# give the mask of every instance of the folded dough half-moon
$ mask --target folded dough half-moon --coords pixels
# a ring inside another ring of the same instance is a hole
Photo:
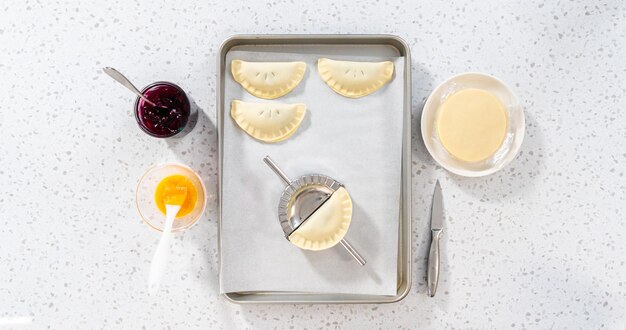
[[[325,58],[318,59],[318,71],[320,76],[326,84],[339,94],[351,98],[359,98],[373,93],[391,80],[394,72],[394,65],[391,61],[377,62],[363,62],[341,61],[332,60]]]
[[[240,128],[254,138],[261,141],[272,143],[282,141],[290,137],[299,127],[306,113],[306,105],[301,103],[293,104],[271,103],[250,103],[237,100],[233,100],[231,104],[231,116]]]
[[[348,230],[352,217],[352,201],[346,189],[340,186],[324,204],[320,207],[302,224],[289,236],[289,240],[295,245],[303,249],[312,250],[323,250],[331,247],[335,245],[344,237]]]
[[[300,83],[304,76],[306,69],[306,63],[302,62],[248,62],[236,59],[231,62],[231,72],[235,81],[242,85],[249,93],[257,97],[265,99],[274,99],[285,95],[294,89]]]

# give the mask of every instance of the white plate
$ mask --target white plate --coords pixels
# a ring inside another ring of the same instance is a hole
[[[503,82],[496,78],[486,74],[469,72],[452,77],[441,84],[432,92],[424,106],[421,119],[421,131],[426,148],[434,159],[445,169],[455,174],[467,177],[477,177],[489,175],[503,168],[513,160],[519,151],[525,132],[525,120],[524,113],[517,98]],[[506,107],[509,119],[506,138],[501,147],[493,156],[483,161],[474,163],[468,163],[455,158],[447,152],[440,142],[435,128],[438,115],[438,109],[447,97],[458,91],[467,88],[474,88],[486,90],[494,94]]]

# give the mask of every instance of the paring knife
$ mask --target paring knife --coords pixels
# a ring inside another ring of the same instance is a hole
[[[428,261],[428,271],[427,275],[428,291],[430,297],[434,297],[437,289],[439,275],[440,257],[439,241],[443,230],[443,211],[441,187],[438,180],[437,180],[434,191],[431,209],[431,242]]]

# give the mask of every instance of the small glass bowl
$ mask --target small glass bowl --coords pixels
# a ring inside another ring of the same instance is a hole
[[[190,168],[181,164],[175,163],[166,163],[153,166],[146,171],[139,181],[136,193],[136,202],[137,208],[144,222],[153,228],[162,232],[165,221],[165,216],[157,207],[154,196],[157,185],[162,179],[175,174],[183,175],[191,181],[197,190],[197,200],[195,208],[189,214],[174,220],[172,231],[181,231],[195,224],[204,212],[206,205],[206,190],[204,184],[199,176]]]

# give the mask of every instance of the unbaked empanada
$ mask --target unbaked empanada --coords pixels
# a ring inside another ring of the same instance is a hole
[[[231,72],[235,81],[242,85],[249,93],[257,97],[267,99],[274,99],[285,95],[295,88],[299,84],[303,78],[306,70],[306,63],[302,62],[248,62],[240,60],[233,60],[231,63]]]
[[[371,94],[390,81],[393,75],[394,65],[391,61],[377,62],[364,62],[342,61],[331,60],[326,58],[320,58],[318,61],[318,71],[320,76],[326,84],[339,94],[351,98],[359,98]]]
[[[267,103],[250,103],[237,100],[233,100],[231,104],[231,115],[239,127],[256,139],[266,142],[277,142],[282,141],[290,137],[299,127],[306,113],[306,105],[301,103],[295,104]]]
[[[295,245],[303,249],[312,250],[323,250],[331,247],[335,245],[344,237],[348,230],[352,217],[352,201],[346,189],[342,187],[335,191],[327,201],[320,207],[299,227],[289,236],[289,240]]]

